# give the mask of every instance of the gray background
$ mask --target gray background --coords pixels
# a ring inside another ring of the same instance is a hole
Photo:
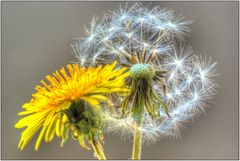
[[[19,151],[17,147],[21,131],[14,128],[14,125],[19,118],[17,114],[21,110],[21,105],[30,99],[35,87],[44,76],[51,73],[57,69],[73,60],[75,60],[71,54],[70,41],[74,38],[82,35],[83,26],[88,24],[93,16],[101,15],[103,11],[114,9],[119,7],[119,2],[2,2],[2,119],[2,159],[94,159],[91,151],[86,151],[80,148],[77,142],[70,139],[63,148],[59,148],[60,140],[56,138],[49,144],[43,143],[38,152],[34,152],[34,145],[36,137],[27,146],[23,151]],[[151,5],[159,4],[162,7],[166,7],[174,9],[178,15],[180,13],[195,21],[191,27],[193,31],[188,40],[196,52],[203,55],[211,55],[215,61],[218,61],[218,70],[221,74],[216,80],[221,87],[218,89],[218,93],[213,100],[214,104],[210,104],[210,107],[206,109],[207,115],[203,115],[192,122],[187,124],[182,134],[182,139],[174,140],[167,138],[162,139],[153,145],[144,145],[142,159],[237,159],[238,131],[238,39],[238,6],[237,2],[156,2]],[[105,135],[105,148],[106,156],[110,159],[126,159],[131,157],[131,141],[127,140],[123,141],[119,135]]]

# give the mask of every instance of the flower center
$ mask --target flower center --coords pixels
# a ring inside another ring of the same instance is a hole
[[[130,69],[130,74],[134,80],[135,79],[141,78],[148,79],[152,79],[154,77],[155,73],[155,69],[153,65],[149,64],[142,64],[141,63],[133,65]]]

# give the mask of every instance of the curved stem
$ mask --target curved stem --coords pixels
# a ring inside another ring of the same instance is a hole
[[[135,123],[134,130],[134,139],[133,144],[132,155],[132,159],[135,160],[139,160],[141,159],[141,155],[142,139],[142,130],[141,130],[143,119],[142,121],[142,117],[140,121]]]
[[[91,141],[91,144],[93,148],[95,155],[98,159],[99,160],[106,160],[106,158],[102,147],[100,143],[99,142]]]

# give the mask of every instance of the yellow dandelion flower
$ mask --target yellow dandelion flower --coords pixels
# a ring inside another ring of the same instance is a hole
[[[86,68],[84,67],[80,67],[76,64],[67,65],[67,71],[63,68],[60,70],[55,72],[52,76],[48,75],[46,77],[48,83],[42,80],[41,83],[43,86],[38,85],[35,89],[37,90],[30,102],[23,105],[24,111],[19,113],[19,115],[27,115],[16,123],[15,128],[22,128],[26,127],[26,129],[22,132],[18,147],[22,150],[26,145],[39,130],[41,130],[35,145],[35,150],[38,150],[43,138],[46,142],[50,142],[54,137],[55,133],[57,137],[64,137],[67,133],[68,128],[66,122],[69,122],[69,117],[63,111],[68,109],[74,105],[75,106],[76,102],[83,101],[88,104],[94,110],[98,110],[100,106],[100,103],[107,102],[108,98],[103,95],[114,93],[124,93],[128,91],[128,89],[124,88],[124,80],[129,74],[125,68],[118,69],[114,69],[117,63],[116,61],[112,64],[104,66],[106,67],[99,66],[95,68],[93,67]],[[81,134],[78,139],[81,145],[86,147]],[[78,124],[80,126],[85,125],[84,120]],[[76,129],[76,126],[71,126],[72,130]],[[98,142],[96,146],[100,146]]]

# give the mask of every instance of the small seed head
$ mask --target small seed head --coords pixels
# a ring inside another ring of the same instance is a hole
[[[148,79],[152,79],[154,77],[155,73],[155,69],[153,65],[149,64],[139,64],[141,63],[133,65],[130,69],[130,74],[133,79],[143,78]]]

